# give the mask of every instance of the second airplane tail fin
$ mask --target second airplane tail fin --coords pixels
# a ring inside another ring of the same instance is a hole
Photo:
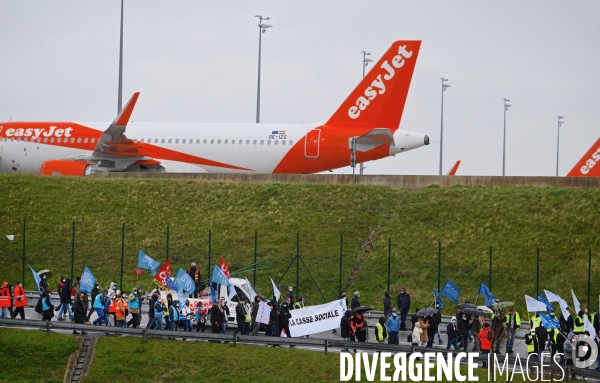
[[[567,175],[567,177],[600,177],[600,137],[577,163],[573,168]]]
[[[420,47],[422,41],[396,41],[359,84],[328,121],[326,125],[346,126],[365,126],[385,128],[394,130],[398,128],[403,111]]]

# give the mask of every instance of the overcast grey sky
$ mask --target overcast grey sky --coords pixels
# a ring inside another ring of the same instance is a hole
[[[440,106],[440,77],[447,77],[451,86],[445,94],[444,141],[444,173],[459,159],[463,160],[458,175],[501,175],[502,162],[503,98],[510,98],[513,106],[507,113],[507,175],[555,175],[557,114],[566,117],[561,130],[560,174],[566,174],[600,135],[600,1],[409,1],[310,1],[294,2],[268,1],[232,1],[226,2],[125,0],[124,59],[124,103],[135,90],[142,93],[132,117],[133,121],[212,122],[255,122],[258,45],[257,13],[272,18],[267,22],[275,26],[263,35],[261,122],[307,123],[327,120],[362,78],[362,49],[371,52],[376,61],[396,39],[418,39],[423,41],[400,128],[429,134],[433,144],[398,156],[366,164],[365,174],[437,174],[439,164]],[[117,102],[120,1],[0,1],[0,120],[112,121],[116,114]]]

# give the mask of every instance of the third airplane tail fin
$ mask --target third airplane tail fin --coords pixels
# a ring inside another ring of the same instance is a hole
[[[567,175],[567,177],[600,177],[600,137],[573,168]]]
[[[361,126],[387,128],[394,131],[398,128],[405,104],[420,46],[422,41],[396,41],[364,78],[328,121],[326,125],[337,126]]]

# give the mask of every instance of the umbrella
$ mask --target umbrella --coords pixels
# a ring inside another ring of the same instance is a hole
[[[497,309],[502,309],[507,307],[511,307],[514,306],[514,302],[504,301],[506,302],[499,302],[494,304],[493,307]]]
[[[372,310],[373,309],[369,306],[361,306],[353,309],[352,310],[353,313],[363,312]]]
[[[417,312],[417,316],[421,316],[425,317],[433,315],[437,313],[438,313],[439,310],[432,307],[428,307],[423,309],[422,309]]]
[[[46,278],[48,279],[52,277],[53,273],[53,272],[47,269],[44,269],[37,272],[37,273],[40,277],[42,274],[46,274]]]
[[[483,311],[482,313],[479,309],[470,308],[466,308],[462,310],[462,313],[470,315],[476,315],[478,316],[483,315]]]
[[[486,306],[478,306],[477,308],[484,313],[488,314],[492,314],[495,312]]]
[[[465,309],[469,308],[472,309],[477,309],[477,306],[469,303],[463,303],[458,305],[455,307],[462,311]]]

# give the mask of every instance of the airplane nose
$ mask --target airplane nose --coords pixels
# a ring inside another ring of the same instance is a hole
[[[426,135],[424,137],[424,145],[429,145],[430,142],[429,137],[430,136]]]

